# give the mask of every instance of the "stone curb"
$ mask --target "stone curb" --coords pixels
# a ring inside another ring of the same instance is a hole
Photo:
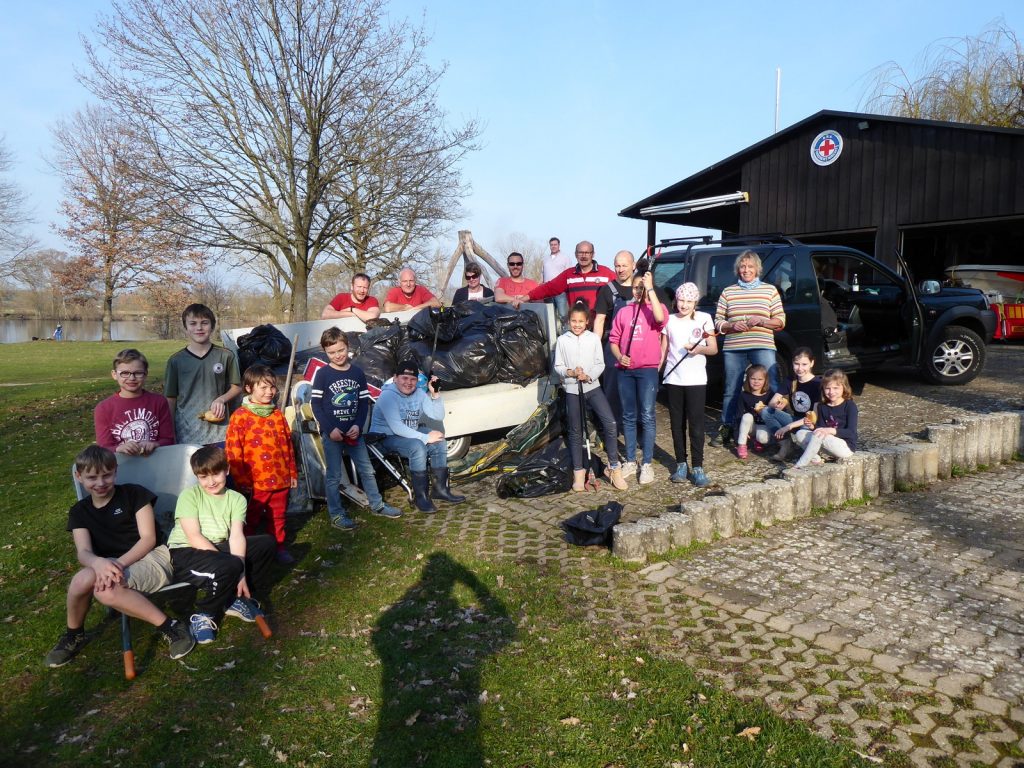
[[[627,562],[644,562],[649,557],[698,542],[707,543],[719,538],[728,538],[776,523],[806,517],[814,510],[837,506],[850,500],[873,497],[923,486],[952,476],[954,469],[971,471],[1012,460],[1015,454],[1024,454],[1024,411],[1010,411],[955,418],[952,423],[927,426],[925,440],[857,452],[849,459],[801,469],[787,468],[781,478],[727,487],[722,495],[706,496],[701,501],[683,502],[677,512],[617,525],[613,530],[612,554]]]

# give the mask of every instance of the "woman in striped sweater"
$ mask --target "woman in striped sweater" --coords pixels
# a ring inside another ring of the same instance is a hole
[[[768,370],[770,386],[774,392],[779,387],[774,332],[785,327],[785,314],[778,291],[772,284],[761,282],[762,263],[758,253],[747,249],[736,258],[735,266],[738,282],[725,288],[719,298],[715,318],[715,326],[718,333],[726,334],[723,349],[725,383],[723,397],[722,421],[717,435],[710,444],[731,447],[736,413],[736,405],[745,369],[750,364],[761,364]]]

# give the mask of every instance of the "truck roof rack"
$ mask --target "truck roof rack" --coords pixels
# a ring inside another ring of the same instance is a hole
[[[765,234],[733,235],[715,240],[709,235],[672,238],[663,239],[656,245],[658,249],[666,247],[679,246],[686,246],[687,256],[694,247],[719,244],[724,245],[760,245],[764,244],[795,245],[801,245],[800,241],[780,233],[769,233]]]

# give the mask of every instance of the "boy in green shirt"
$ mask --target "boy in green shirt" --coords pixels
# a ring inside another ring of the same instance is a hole
[[[213,643],[220,618],[224,613],[252,623],[260,613],[259,604],[252,598],[251,581],[261,579],[275,554],[276,542],[270,535],[245,536],[243,531],[248,503],[243,495],[227,488],[228,462],[224,449],[208,445],[192,455],[189,463],[200,484],[187,489],[179,496],[175,512],[175,526],[168,540],[175,580],[193,584],[201,592],[191,622],[191,631],[198,644]]]

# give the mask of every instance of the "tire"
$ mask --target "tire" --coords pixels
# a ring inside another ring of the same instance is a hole
[[[972,381],[980,372],[984,365],[986,351],[984,343],[976,333],[962,326],[949,326],[942,330],[937,343],[927,349],[922,365],[924,375],[931,382],[944,385],[961,385]]]
[[[447,440],[447,457],[449,461],[461,459],[468,453],[471,445],[471,434]]]

